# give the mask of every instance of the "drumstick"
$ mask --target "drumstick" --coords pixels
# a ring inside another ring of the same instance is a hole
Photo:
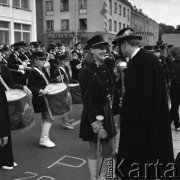
[[[101,151],[100,153],[101,149],[101,144],[99,134],[97,136],[97,156],[96,171],[96,180],[100,179],[99,178],[99,165],[100,155]],[[102,122],[104,119],[104,117],[100,115],[98,115],[97,117],[96,115],[96,120],[102,123]]]

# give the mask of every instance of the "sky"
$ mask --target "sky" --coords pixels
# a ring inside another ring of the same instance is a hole
[[[174,26],[176,28],[177,25],[180,25],[180,0],[129,0],[133,6],[135,5],[138,9],[142,9],[142,12],[147,15],[158,23],[162,23],[168,25]]]

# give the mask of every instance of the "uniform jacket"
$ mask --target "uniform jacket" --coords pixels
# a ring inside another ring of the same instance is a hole
[[[107,98],[108,95],[112,95],[112,91],[111,85],[112,87],[112,81],[109,70],[106,65],[102,65],[99,67],[97,67],[95,63],[89,64],[90,63],[86,63],[86,64],[82,69],[80,72],[79,78],[79,82],[81,89],[82,99],[84,107],[85,110],[88,116],[90,122],[93,123],[95,120],[96,122],[96,114],[97,116],[96,108],[95,104],[101,104],[106,103],[108,99]]]
[[[22,61],[19,56],[19,53],[15,51],[14,51],[9,55],[8,68],[18,70],[19,69],[19,65],[22,65]]]
[[[45,101],[44,96],[38,96],[39,94],[40,89],[44,89],[47,85],[47,84],[44,78],[43,77],[37,70],[33,69],[32,69],[29,75],[28,82],[28,87],[31,91],[33,95],[32,101],[35,113],[43,112],[47,111],[47,107]],[[57,80],[55,79],[50,79],[50,78],[47,72],[43,67],[42,70],[49,82],[57,82]],[[37,66],[36,68],[38,68]]]
[[[116,131],[113,118],[112,112],[110,106],[110,101],[109,99],[113,92],[112,91],[112,80],[108,67],[104,64],[103,64],[98,67],[97,66],[94,62],[91,62],[85,59],[83,67],[80,71],[78,80],[80,85],[82,101],[83,103],[83,109],[81,117],[80,132],[80,138],[81,138],[86,141],[97,141],[97,134],[93,132],[91,124],[96,121],[96,115],[100,115],[104,116],[104,119],[103,124],[104,128],[107,132],[108,136],[107,138],[109,139],[113,138],[116,134]]]
[[[9,69],[5,65],[1,64],[0,65],[0,74],[5,82],[9,87],[9,88],[14,89],[23,89],[23,85],[17,84],[14,80]]]

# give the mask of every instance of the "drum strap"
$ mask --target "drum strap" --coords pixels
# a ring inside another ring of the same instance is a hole
[[[0,74],[0,80],[8,92],[10,89],[1,76]]]
[[[34,67],[35,70],[39,72],[39,73],[44,79],[47,85],[49,84],[49,82],[44,73],[41,71],[36,67]]]
[[[69,78],[64,68],[63,67],[59,67],[59,71],[61,75],[60,68],[64,73],[68,82],[69,83],[70,83]]]

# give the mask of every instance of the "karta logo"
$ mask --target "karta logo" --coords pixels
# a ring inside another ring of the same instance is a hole
[[[130,165],[130,167],[128,167],[128,173],[127,170],[127,164],[126,164],[128,160],[123,158],[119,162],[120,162],[117,167],[118,175],[123,179],[152,179],[151,175],[152,176],[153,174],[153,178],[158,179],[177,179],[180,177],[178,176],[177,175],[177,168],[175,164],[173,163],[169,163],[165,164],[161,163],[159,159],[157,159],[156,163],[148,163],[140,164],[135,162]]]

